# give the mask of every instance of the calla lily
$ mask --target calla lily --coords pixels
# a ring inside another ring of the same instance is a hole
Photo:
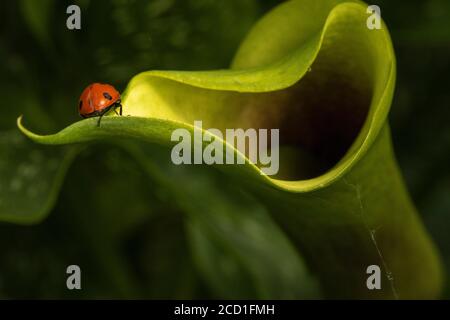
[[[20,117],[17,123],[21,131],[35,142],[52,145],[69,145],[98,141],[131,140],[140,142],[134,153],[145,166],[152,162],[152,156],[142,151],[158,144],[169,154],[174,144],[170,134],[180,127],[192,133],[194,120],[202,120],[204,128],[255,128],[280,129],[280,174],[274,177],[261,174],[260,168],[247,160],[245,165],[218,165],[208,171],[221,171],[221,177],[245,190],[266,207],[272,219],[276,221],[303,258],[308,270],[317,278],[325,298],[434,298],[439,296],[442,278],[438,255],[409,197],[395,160],[387,118],[395,87],[396,65],[392,43],[385,23],[380,30],[367,28],[367,5],[359,1],[331,0],[310,1],[298,0],[281,4],[258,22],[243,41],[229,69],[199,72],[179,71],[147,71],[133,77],[123,94],[123,116],[106,116],[98,129],[95,118],[77,122],[55,134],[38,135],[25,128]],[[367,286],[367,267],[377,265],[382,271],[381,290],[369,290]],[[183,193],[173,186],[175,176],[161,173],[158,181],[169,184],[166,192]],[[203,210],[198,196],[188,211]],[[246,157],[237,150],[223,142],[225,151]]]

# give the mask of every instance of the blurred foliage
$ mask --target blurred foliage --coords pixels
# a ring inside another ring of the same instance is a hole
[[[383,16],[390,30],[396,52],[398,70],[396,92],[390,117],[394,145],[397,157],[413,199],[421,214],[426,225],[442,254],[448,275],[450,273],[450,218],[450,171],[448,167],[450,160],[450,126],[448,120],[450,116],[450,92],[447,79],[450,69],[450,1],[440,0],[398,2],[377,0],[372,2],[381,6]],[[450,298],[450,280],[447,276],[445,297]]]
[[[70,31],[65,28],[66,7],[74,1],[23,1],[0,2],[3,18],[0,22],[0,91],[2,96],[0,126],[1,139],[14,139],[15,121],[19,114],[25,114],[32,128],[47,132],[52,132],[78,120],[75,102],[86,84],[94,81],[111,83],[121,90],[133,75],[145,70],[158,69],[177,69],[192,70],[225,68],[243,37],[255,20],[279,2],[275,0],[256,0],[216,1],[212,0],[96,1],[76,1],[82,8],[82,31]],[[0,297],[38,298],[72,297],[107,297],[202,298],[214,296],[198,265],[199,261],[186,239],[196,239],[195,226],[202,222],[194,217],[188,228],[185,224],[185,216],[158,184],[142,175],[141,169],[134,159],[116,147],[97,145],[82,151],[69,171],[55,206],[48,218],[36,226],[17,226],[5,223],[0,224]],[[446,79],[450,66],[450,8],[447,0],[396,2],[387,1],[373,1],[382,7],[382,15],[391,30],[398,61],[398,76],[396,96],[390,117],[396,153],[414,199],[432,236],[436,240],[450,274],[449,198],[450,190],[450,173],[446,166],[450,159],[450,128],[448,124],[450,95]],[[84,286],[82,292],[68,291],[65,286],[65,268],[70,264],[82,265]],[[234,287],[223,287],[222,296],[265,297],[256,289]],[[256,206],[256,214],[265,219],[264,210],[248,198],[249,206]],[[39,152],[48,152],[47,148],[21,141]],[[230,212],[227,201],[223,200],[223,212]],[[208,279],[220,288],[220,279]]]

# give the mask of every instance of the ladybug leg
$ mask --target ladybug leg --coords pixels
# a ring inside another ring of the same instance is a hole
[[[120,107],[120,115],[122,115],[122,105],[119,103],[115,103],[117,104],[114,104],[105,109],[104,109],[100,112],[96,113],[99,115],[97,123],[97,127],[100,127],[101,120],[103,116],[107,113],[113,108],[114,112],[117,114],[116,108]]]
[[[100,127],[100,123],[102,118],[104,114],[101,114],[98,119],[97,123],[97,127]]]
[[[122,115],[122,104],[121,106],[120,102],[117,102],[114,106],[114,111],[116,114],[117,115],[123,116]],[[116,109],[119,108],[120,108],[119,113],[118,113]]]

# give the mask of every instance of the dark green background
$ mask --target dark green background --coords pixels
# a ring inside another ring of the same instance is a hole
[[[139,72],[152,69],[174,69],[193,70],[226,68],[242,38],[257,19],[281,1],[225,0],[83,1],[76,1],[82,8],[82,31],[66,30],[66,8],[72,1],[1,1],[0,40],[0,131],[14,129],[17,115],[25,114],[30,127],[41,132],[54,132],[79,119],[76,110],[76,102],[82,89],[91,82],[109,82],[122,91],[130,78]],[[183,246],[183,215],[141,175],[139,166],[128,156],[114,147],[99,145],[82,153],[70,169],[55,207],[44,222],[35,226],[18,226],[6,223],[0,224],[0,297],[27,298],[86,297],[128,297],[183,298],[212,296],[199,273],[192,265],[187,248]],[[383,17],[391,32],[397,56],[398,66],[397,89],[390,117],[395,151],[409,189],[426,225],[442,254],[446,269],[450,271],[450,169],[450,94],[448,76],[450,72],[450,2],[446,0],[421,1],[375,1],[371,3],[380,5]],[[125,213],[138,216],[149,210],[156,212],[151,219],[142,218],[141,224],[130,231],[126,243],[114,244],[131,266],[125,273],[121,261],[115,260],[106,252],[113,244],[104,243],[101,236],[93,236],[92,229],[99,230],[113,217],[119,218]],[[68,264],[79,264],[83,270],[83,283],[88,283],[81,292],[70,292],[65,287],[65,269]],[[108,190],[113,190],[122,197],[119,205],[108,197]],[[162,203],[159,208],[149,207],[149,202]],[[447,284],[446,297],[450,296]],[[89,190],[99,191],[92,195]]]

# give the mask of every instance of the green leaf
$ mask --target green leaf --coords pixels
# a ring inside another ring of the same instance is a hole
[[[196,175],[185,188],[186,202],[184,207],[188,209],[188,226],[191,242],[191,247],[199,269],[207,280],[215,294],[219,297],[228,299],[245,298],[272,299],[299,299],[319,297],[317,284],[311,276],[306,268],[303,260],[282,231],[272,220],[264,207],[246,194],[237,190],[235,184],[226,184],[227,180],[223,178],[218,182],[212,183],[200,175]]]
[[[54,205],[57,195],[62,184],[65,173],[76,153],[78,148],[68,150],[64,149],[48,148],[31,143],[15,131],[0,132],[0,175],[2,179],[0,186],[0,220],[26,224],[38,222],[45,218],[49,211]]]
[[[198,72],[174,71],[148,71],[133,77],[123,95],[124,117],[105,117],[100,128],[95,127],[96,119],[89,119],[78,122],[53,135],[37,135],[26,129],[19,118],[18,125],[24,134],[36,142],[57,145],[123,138],[130,138],[171,147],[170,133],[177,128],[185,128],[193,133],[193,120],[203,120],[203,128],[280,128],[282,174],[275,178],[262,175],[260,169],[247,161],[245,165],[217,166],[239,186],[248,190],[268,208],[273,218],[282,228],[305,259],[309,269],[316,274],[327,298],[433,298],[439,295],[442,281],[441,266],[435,249],[422,225],[407,193],[393,155],[387,118],[395,85],[395,58],[391,41],[385,25],[379,31],[366,28],[367,6],[358,1],[329,0],[315,1],[298,0],[283,3],[258,22],[240,47],[229,70]],[[366,268],[373,264],[379,265],[383,271],[382,290],[368,290]],[[230,145],[224,143],[225,151],[245,157]]]
[[[183,212],[185,216],[188,242],[197,267],[203,276],[213,296],[229,299],[243,298],[264,299],[275,298],[286,299],[319,297],[317,284],[305,267],[303,260],[282,231],[271,218],[268,212],[257,200],[224,176],[201,167],[188,168],[171,166],[165,150],[154,147],[150,150],[127,145],[125,149],[137,159],[152,181],[166,192]]]

